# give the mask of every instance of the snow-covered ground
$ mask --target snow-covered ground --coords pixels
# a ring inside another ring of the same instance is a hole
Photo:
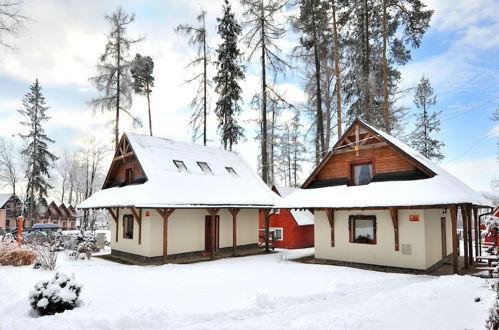
[[[79,308],[58,315],[32,318],[28,298],[29,292],[38,281],[52,278],[54,273],[25,267],[19,268],[0,266],[0,329],[227,329],[442,329],[482,329],[494,296],[486,280],[470,276],[447,276],[437,277],[376,272],[336,266],[305,264],[285,260],[312,253],[312,248],[275,254],[236,258],[184,265],[146,266],[129,266],[94,258],[89,261],[71,261],[61,253],[57,271],[73,275],[83,286],[81,297],[85,304]],[[480,302],[473,301],[478,297],[482,298]]]

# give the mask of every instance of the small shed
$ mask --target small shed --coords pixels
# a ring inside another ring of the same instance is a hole
[[[473,237],[475,241],[475,256],[478,252],[478,213],[481,208],[489,208],[490,202],[458,179],[399,140],[357,118],[351,125],[304,183],[301,189],[291,194],[276,204],[276,208],[300,209],[309,208],[314,210],[315,222],[314,238],[315,242],[315,258],[329,263],[344,264],[372,265],[391,270],[430,271],[439,266],[448,258],[452,259],[454,273],[458,273],[457,213],[461,212],[463,216],[464,258],[464,268],[468,268],[473,261]]]
[[[314,215],[308,210],[284,209],[275,209],[269,220],[270,232],[273,232],[274,242],[274,247],[280,248],[293,249],[305,248],[314,246]],[[281,197],[286,197],[298,189],[297,188],[278,186],[273,185],[272,191]],[[265,219],[263,213],[260,216],[260,231],[264,233],[265,227]]]
[[[77,206],[81,209],[107,209],[113,218],[112,225],[111,254],[147,262],[165,262],[186,257],[208,255],[213,258],[220,252],[227,251],[235,255],[242,249],[257,248],[259,232],[258,224],[259,213],[262,209],[267,214],[278,198],[265,184],[239,153],[151,136],[125,133],[120,140],[102,189]]]

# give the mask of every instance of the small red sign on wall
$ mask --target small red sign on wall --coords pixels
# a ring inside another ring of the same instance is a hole
[[[409,218],[410,221],[419,222],[420,218],[419,215],[410,215]]]

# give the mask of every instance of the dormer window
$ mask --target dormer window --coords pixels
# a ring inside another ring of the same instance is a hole
[[[238,176],[235,170],[231,167],[225,167],[228,172],[233,176],[236,177]]]
[[[351,167],[351,184],[354,185],[364,185],[368,184],[372,181],[373,173],[373,166],[371,161],[367,161],[365,162],[352,164]]]
[[[180,172],[188,172],[188,171],[183,161],[177,160],[173,160],[174,163],[179,171]]]
[[[202,170],[205,174],[209,174],[213,175],[213,173],[211,169],[206,162],[197,162],[197,163]]]

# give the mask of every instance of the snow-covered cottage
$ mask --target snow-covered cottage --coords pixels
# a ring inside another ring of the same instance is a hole
[[[371,265],[394,270],[401,269],[421,271],[429,271],[440,265],[447,256],[452,255],[453,271],[458,273],[457,211],[460,207],[463,217],[465,269],[472,260],[472,228],[475,232],[475,248],[477,252],[478,237],[477,214],[479,208],[489,206],[490,202],[465,184],[399,140],[359,120],[355,120],[319,165],[314,170],[299,190],[277,203],[276,208],[313,209],[315,213],[315,258],[329,263]],[[472,226],[472,212],[475,222]]]
[[[220,250],[232,251],[234,255],[238,249],[257,247],[259,234],[258,223],[260,209],[270,210],[278,198],[251,168],[239,153],[144,135],[125,133],[120,140],[119,147],[116,151],[102,189],[79,205],[79,209],[108,209],[113,219],[111,249],[113,254],[146,262],[161,262],[196,255],[208,254],[212,257]]]
[[[308,210],[298,210],[294,209],[290,210],[286,209],[276,209],[274,214],[269,219],[269,229],[272,234],[273,232],[273,245],[277,248],[296,249],[310,247],[314,245],[314,214]],[[273,186],[271,190],[281,197],[285,197],[297,190],[298,188],[277,186]],[[260,215],[260,232],[265,233],[265,217],[262,211]],[[263,244],[265,234],[263,234],[261,240]]]

